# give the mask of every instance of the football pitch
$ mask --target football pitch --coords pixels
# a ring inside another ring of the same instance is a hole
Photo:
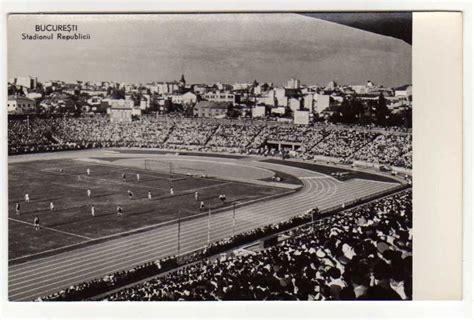
[[[9,164],[9,260],[30,256],[35,254],[85,242],[127,233],[158,224],[175,221],[179,217],[184,218],[226,207],[231,207],[233,202],[240,203],[286,193],[285,189],[227,180],[127,167],[69,159],[25,162]],[[33,231],[33,219],[39,217],[41,228],[37,231]],[[123,210],[123,216],[117,216],[117,208],[120,204]],[[226,201],[219,200],[220,194],[226,194]],[[24,194],[29,194],[30,202],[25,202]],[[15,209],[18,202],[20,206],[20,215]],[[93,205],[95,209],[95,217],[90,213]],[[194,199],[196,190],[199,194],[199,200]],[[54,211],[49,210],[51,201],[54,205]],[[200,208],[200,201],[204,202],[204,209]],[[170,188],[174,189],[174,194],[170,194]],[[90,189],[90,198],[86,191]],[[134,194],[129,197],[129,190]],[[150,191],[151,199],[147,198]]]

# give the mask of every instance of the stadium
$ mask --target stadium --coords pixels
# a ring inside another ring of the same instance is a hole
[[[127,123],[110,122],[107,116],[11,117],[8,124],[9,150],[9,283],[8,288],[10,301],[137,300],[141,301],[218,300],[346,300],[411,299],[411,251],[412,205],[411,201],[412,135],[409,130],[398,127],[352,126],[318,123],[308,126],[253,120],[205,119],[149,115]]]

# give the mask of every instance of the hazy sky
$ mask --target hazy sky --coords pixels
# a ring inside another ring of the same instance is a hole
[[[255,80],[284,84],[293,76],[308,84],[326,84],[332,80],[344,84],[363,84],[368,80],[387,86],[395,86],[411,83],[411,46],[400,40],[297,14],[206,14],[200,15],[20,15],[8,17],[8,77],[27,75],[36,76],[41,80],[108,80],[130,82],[168,81],[177,79],[184,73],[188,83],[212,83],[220,81],[225,83],[246,82]],[[21,40],[21,33],[35,34],[35,24],[65,24],[78,24],[78,33],[91,34],[91,40],[62,41],[58,40]]]

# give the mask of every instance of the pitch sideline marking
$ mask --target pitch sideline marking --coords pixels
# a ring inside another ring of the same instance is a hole
[[[66,234],[77,237],[89,240],[95,240],[92,238],[88,237],[72,233],[60,230],[53,228],[42,226],[40,226],[40,228],[53,231],[60,233]],[[26,224],[31,226],[35,226],[31,223],[20,220],[12,218],[7,218],[10,220],[21,223]]]
[[[112,238],[128,234],[131,236],[135,233],[145,229],[151,229],[147,231],[152,231],[163,225],[171,224],[175,224],[179,219],[173,219],[171,220],[165,221],[155,224],[141,227],[122,232],[115,233],[97,238],[85,238],[91,240],[104,240],[108,238]],[[77,244],[69,245],[57,248],[42,251],[38,253],[27,255],[21,256],[16,258],[8,259],[9,262],[45,253],[57,251],[70,247],[74,247],[80,244],[85,244],[90,241],[85,241]],[[258,201],[251,200],[239,203],[239,205],[244,206],[250,205],[254,203],[263,202],[269,198],[273,197],[273,195],[269,195],[261,198],[254,199]],[[226,185],[234,182],[227,182],[221,184],[209,186],[198,189],[191,189],[185,190],[186,192],[219,186]],[[15,264],[15,266],[19,266],[27,264],[31,262],[36,261],[42,260],[52,257],[50,256],[44,257],[33,260]],[[226,213],[227,209],[231,213],[232,206],[228,206],[219,208],[219,213]],[[193,215],[185,217],[187,219],[196,217],[202,215],[202,211]],[[21,222],[28,223],[23,221],[18,221]],[[11,218],[9,219],[16,220]],[[80,248],[76,248],[79,250]]]

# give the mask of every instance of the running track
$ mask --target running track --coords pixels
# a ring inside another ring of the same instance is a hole
[[[9,266],[9,301],[27,301],[56,292],[71,285],[93,279],[146,262],[177,253],[177,225],[174,224],[102,243],[15,265]],[[315,207],[324,209],[394,187],[395,183],[389,183],[355,179],[345,182],[340,182],[330,177],[302,169],[285,167],[280,165],[258,163],[258,166],[284,171],[298,176],[305,183],[300,192],[282,198],[260,202],[237,209],[235,231],[237,233],[253,229],[257,227],[281,221]],[[181,253],[192,251],[205,246],[208,240],[208,217],[203,217],[181,223]],[[211,216],[211,242],[232,235],[232,209]]]

